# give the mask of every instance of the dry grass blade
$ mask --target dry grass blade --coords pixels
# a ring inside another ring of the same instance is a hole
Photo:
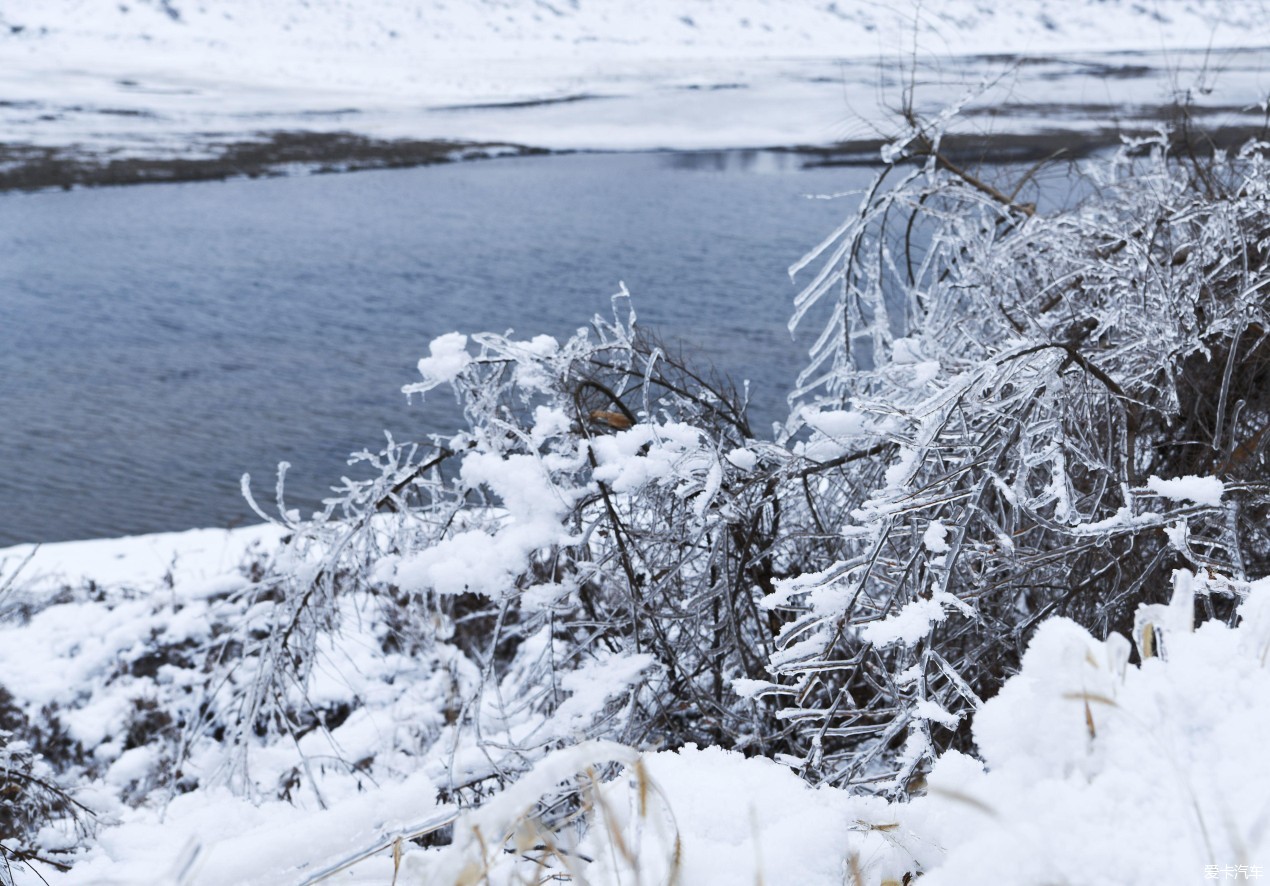
[[[982,801],[961,791],[935,786],[928,786],[928,796],[938,796],[969,807],[985,815],[995,819],[999,817],[997,811]]]
[[[1063,698],[1069,700],[1080,700],[1086,703],[1093,702],[1110,707],[1119,707],[1118,702],[1114,699],[1098,693],[1094,693],[1086,691],[1069,691],[1062,694]]]

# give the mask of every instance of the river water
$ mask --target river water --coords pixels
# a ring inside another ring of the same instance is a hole
[[[806,169],[790,154],[731,152],[716,154],[577,154],[341,175],[0,195],[0,544],[107,536],[232,524],[252,519],[239,493],[240,474],[250,471],[262,499],[271,499],[275,464],[291,461],[288,489],[295,506],[313,509],[356,449],[379,446],[384,428],[403,441],[457,428],[454,402],[443,390],[409,404],[399,388],[418,379],[414,365],[439,333],[489,330],[565,336],[608,307],[622,280],[631,291],[641,322],[737,379],[750,379],[756,426],[784,418],[784,399],[815,330],[793,342],[785,327],[795,289],[785,269],[840,222],[858,198],[808,199],[863,188],[873,173],[861,168]]]

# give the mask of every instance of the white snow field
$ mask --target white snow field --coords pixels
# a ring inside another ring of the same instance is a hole
[[[995,83],[977,124],[988,131],[1037,132],[1156,120],[1178,92],[1187,92],[1200,115],[1235,115],[1264,99],[1268,9],[1264,0],[1019,0],[1015,2],[802,2],[798,0],[660,0],[609,2],[590,0],[395,0],[374,3],[228,0],[214,3],[185,0],[12,0],[0,7],[0,122],[5,141],[127,157],[199,156],[212,146],[270,131],[352,132],[373,137],[509,142],[550,149],[712,149],[833,144],[885,132],[905,81],[915,81],[918,106],[936,109],[984,82]]]

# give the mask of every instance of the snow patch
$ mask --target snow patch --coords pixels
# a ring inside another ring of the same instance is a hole
[[[1216,507],[1221,505],[1225,487],[1221,480],[1214,477],[1205,477],[1189,475],[1171,479],[1165,479],[1152,475],[1147,482],[1147,489],[1165,498],[1176,501],[1189,501],[1194,503]]]
[[[932,520],[923,534],[923,543],[926,549],[934,554],[947,553],[950,549],[947,539],[949,530],[940,520]]]
[[[893,615],[879,621],[867,624],[860,629],[861,639],[878,646],[885,646],[897,643],[912,645],[926,635],[933,625],[941,623],[947,618],[949,607],[965,612],[967,606],[950,593],[938,592],[929,598],[917,599],[907,604]]]
[[[424,380],[418,383],[404,386],[402,390],[406,394],[423,393],[442,384],[453,382],[473,360],[467,349],[468,336],[457,332],[451,332],[435,338],[429,345],[429,357],[421,358],[418,362],[418,370]]]

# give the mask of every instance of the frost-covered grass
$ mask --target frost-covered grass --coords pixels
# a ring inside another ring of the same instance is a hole
[[[1270,260],[1270,172],[1263,143],[1213,157],[1161,134],[1082,170],[1093,196],[1075,208],[1041,215],[1021,182],[990,179],[953,163],[939,148],[950,116],[927,121],[910,108],[875,183],[845,222],[793,270],[809,270],[790,327],[819,326],[785,424],[764,435],[749,424],[744,395],[644,333],[623,290],[611,312],[567,339],[456,332],[433,341],[410,395],[456,395],[467,427],[358,454],[321,514],[303,515],[286,505],[284,464],[267,507],[248,477],[243,484],[265,528],[6,553],[0,572],[0,716],[6,856],[63,882],[271,883],[318,878],[431,883],[534,882],[555,874],[582,882],[948,882],[1195,882],[1209,865],[1259,865],[1266,840],[1265,786],[1253,742],[1270,716],[1267,609],[1270,319],[1264,294]]]

